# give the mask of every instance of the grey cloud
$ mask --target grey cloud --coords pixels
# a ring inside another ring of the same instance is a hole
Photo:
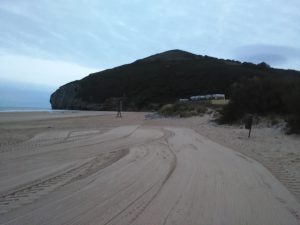
[[[297,23],[300,17],[298,11],[299,1],[294,0],[285,7],[280,7],[285,0],[273,0],[271,5],[267,0],[263,5],[258,1],[218,0],[205,1],[189,0],[185,1],[177,0],[155,0],[151,1],[141,0],[124,1],[114,0],[109,1],[85,0],[71,1],[33,0],[29,1],[19,0],[3,0],[0,5],[0,49],[10,54],[60,61],[72,62],[89,67],[95,67],[108,68],[131,62],[137,59],[166,50],[181,48],[199,54],[211,55],[218,57],[234,58],[247,61],[267,61],[273,64],[283,63],[285,67],[300,68],[297,60],[292,62],[291,58],[299,58],[293,49],[280,46],[260,45],[244,46],[250,43],[276,43],[280,45],[291,44],[299,48],[299,27]],[[233,54],[232,50],[238,46],[243,46]]]
[[[255,63],[266,62],[272,65],[273,66],[279,66],[289,62],[291,60],[297,59],[299,58],[300,60],[300,49],[295,48],[288,46],[267,45],[263,44],[255,44],[251,45],[248,45],[242,46],[236,49],[235,49],[234,53],[236,58],[242,61],[247,61]]]

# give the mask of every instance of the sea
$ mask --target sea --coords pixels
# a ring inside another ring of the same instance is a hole
[[[6,107],[0,106],[0,113],[3,112],[45,112],[60,111],[58,110],[53,110],[50,108],[31,107]]]

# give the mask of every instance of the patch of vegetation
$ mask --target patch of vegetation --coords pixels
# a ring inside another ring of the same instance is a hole
[[[232,123],[242,118],[247,114],[259,115],[264,116],[272,114],[286,115],[289,128],[289,133],[300,133],[300,78],[296,79],[276,78],[260,77],[254,77],[252,78],[244,79],[240,82],[232,85],[230,90],[231,94],[231,99],[229,104],[222,109],[221,116],[218,120],[219,123]]]
[[[288,90],[285,94],[285,102],[289,115],[287,120],[289,127],[288,133],[296,133],[300,134],[300,82],[292,82],[294,83],[290,85],[287,90]]]
[[[162,107],[159,111],[159,115],[160,114],[167,117],[187,117],[203,115],[207,110],[206,106],[197,104],[179,103],[175,103],[173,104],[167,104]]]

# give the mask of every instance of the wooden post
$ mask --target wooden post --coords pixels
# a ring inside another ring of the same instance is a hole
[[[121,114],[122,108],[122,100],[119,100],[119,103],[117,107],[117,117],[121,117],[120,118],[122,117],[122,112]]]
[[[248,129],[249,129],[248,137],[249,139],[251,134],[252,124],[253,120],[252,115],[248,115],[246,118],[245,124],[245,128]]]

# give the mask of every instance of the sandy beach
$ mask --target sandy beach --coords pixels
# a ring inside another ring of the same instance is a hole
[[[116,118],[116,112],[98,112],[62,111],[58,112],[44,112],[0,113],[0,224],[12,225],[69,224],[92,225],[125,224],[146,225],[165,225],[169,224],[188,225],[239,225],[243,224],[282,225],[300,225],[300,136],[286,136],[279,129],[269,126],[256,125],[253,130],[251,139],[247,139],[247,131],[239,126],[219,126],[210,121],[211,115],[184,119],[174,118],[145,119],[146,113],[124,113],[122,118]]]

